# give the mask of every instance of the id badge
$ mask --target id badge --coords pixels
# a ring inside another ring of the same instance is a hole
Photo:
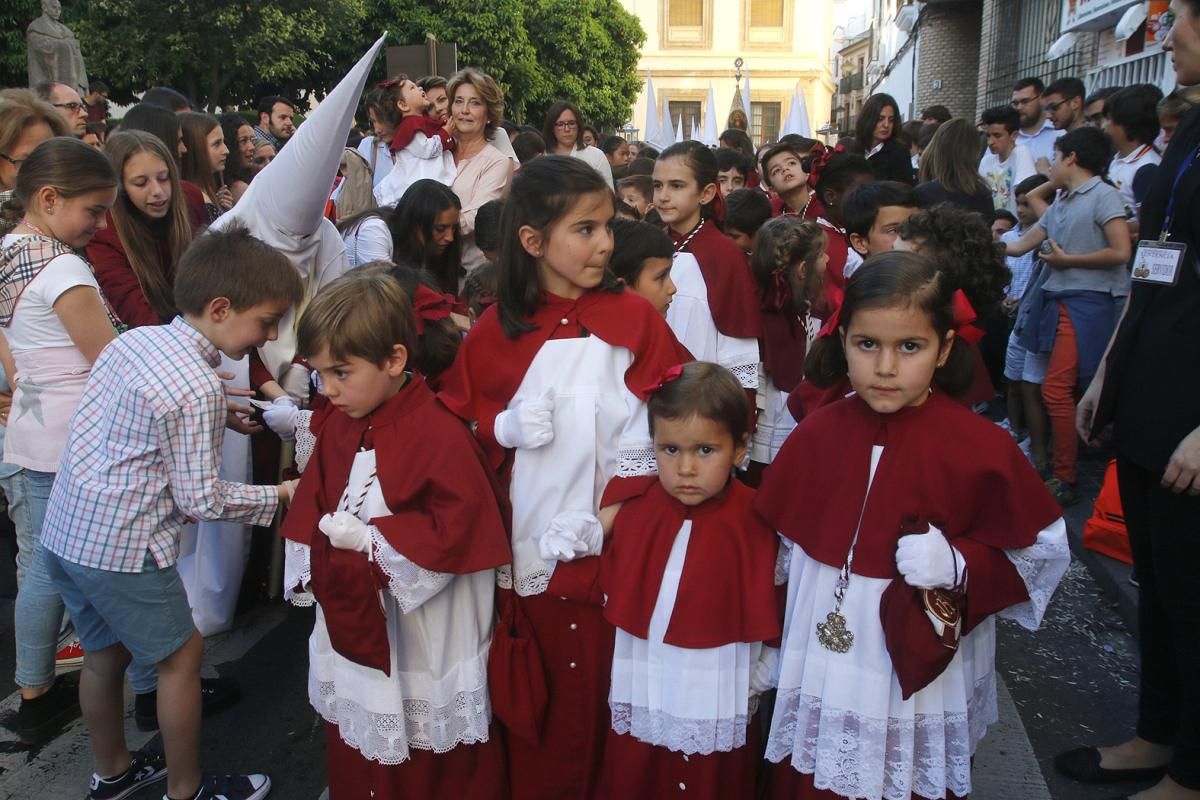
[[[1162,285],[1173,285],[1177,284],[1187,245],[1180,242],[1165,242],[1144,240],[1139,242],[1132,268],[1132,279],[1137,281]]]

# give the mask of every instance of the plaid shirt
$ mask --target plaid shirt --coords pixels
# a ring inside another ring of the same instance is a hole
[[[94,365],[76,413],[72,416],[68,441],[51,494],[42,531],[42,545],[65,560],[88,567],[119,572],[141,572],[148,552],[160,569],[173,565],[178,557],[179,535],[188,518],[269,525],[278,505],[276,487],[229,483],[218,478],[227,409],[224,388],[214,369],[220,362],[219,351],[196,329],[178,316],[170,325],[141,327],[125,334],[106,347]]]
[[[1006,290],[1006,295],[1009,299],[1018,300],[1023,296],[1033,272],[1038,251],[1035,249],[1021,256],[1006,256],[1007,265],[1012,273],[1012,280]],[[1001,235],[1001,241],[1006,243],[1018,241],[1027,230],[1019,226]]]

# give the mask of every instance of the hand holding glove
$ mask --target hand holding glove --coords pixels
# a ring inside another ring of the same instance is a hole
[[[557,561],[569,561],[582,557],[600,554],[604,537],[601,522],[589,512],[564,512],[555,516],[550,525],[538,541],[539,554],[544,560]]]
[[[371,539],[369,526],[348,511],[339,511],[331,514],[325,514],[320,521],[318,527],[328,538],[333,547],[343,550],[351,550],[368,554],[371,549]]]
[[[270,407],[263,410],[263,419],[266,425],[284,441],[292,441],[295,437],[295,424],[298,411],[297,403],[289,396],[274,399]]]
[[[497,443],[506,448],[535,449],[549,444],[554,439],[553,421],[554,399],[549,390],[538,398],[519,402],[511,408],[497,415],[494,424],[494,433]]]
[[[966,567],[964,558],[947,540],[941,530],[931,526],[928,533],[904,535],[900,538],[896,555],[897,568],[908,585],[921,589],[949,589],[962,582]]]

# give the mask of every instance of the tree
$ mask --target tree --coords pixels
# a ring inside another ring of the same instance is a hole
[[[341,67],[347,42],[357,41],[366,12],[366,0],[280,0],[252,4],[230,0],[92,0],[78,10],[83,16],[76,25],[90,73],[117,87],[138,92],[155,85],[171,86],[211,109],[220,104],[253,102],[256,87],[265,84],[277,86],[305,85],[321,97],[342,75],[329,75],[329,67]]]
[[[26,27],[41,14],[39,0],[6,0],[0,7],[0,87],[26,87],[28,82],[25,35]]]

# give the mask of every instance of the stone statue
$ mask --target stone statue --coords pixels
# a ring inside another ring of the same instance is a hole
[[[88,81],[79,41],[69,28],[60,21],[61,7],[59,0],[42,0],[41,5],[43,13],[28,26],[26,35],[28,75],[30,89],[44,82],[60,82],[71,86],[84,96],[88,91]]]

